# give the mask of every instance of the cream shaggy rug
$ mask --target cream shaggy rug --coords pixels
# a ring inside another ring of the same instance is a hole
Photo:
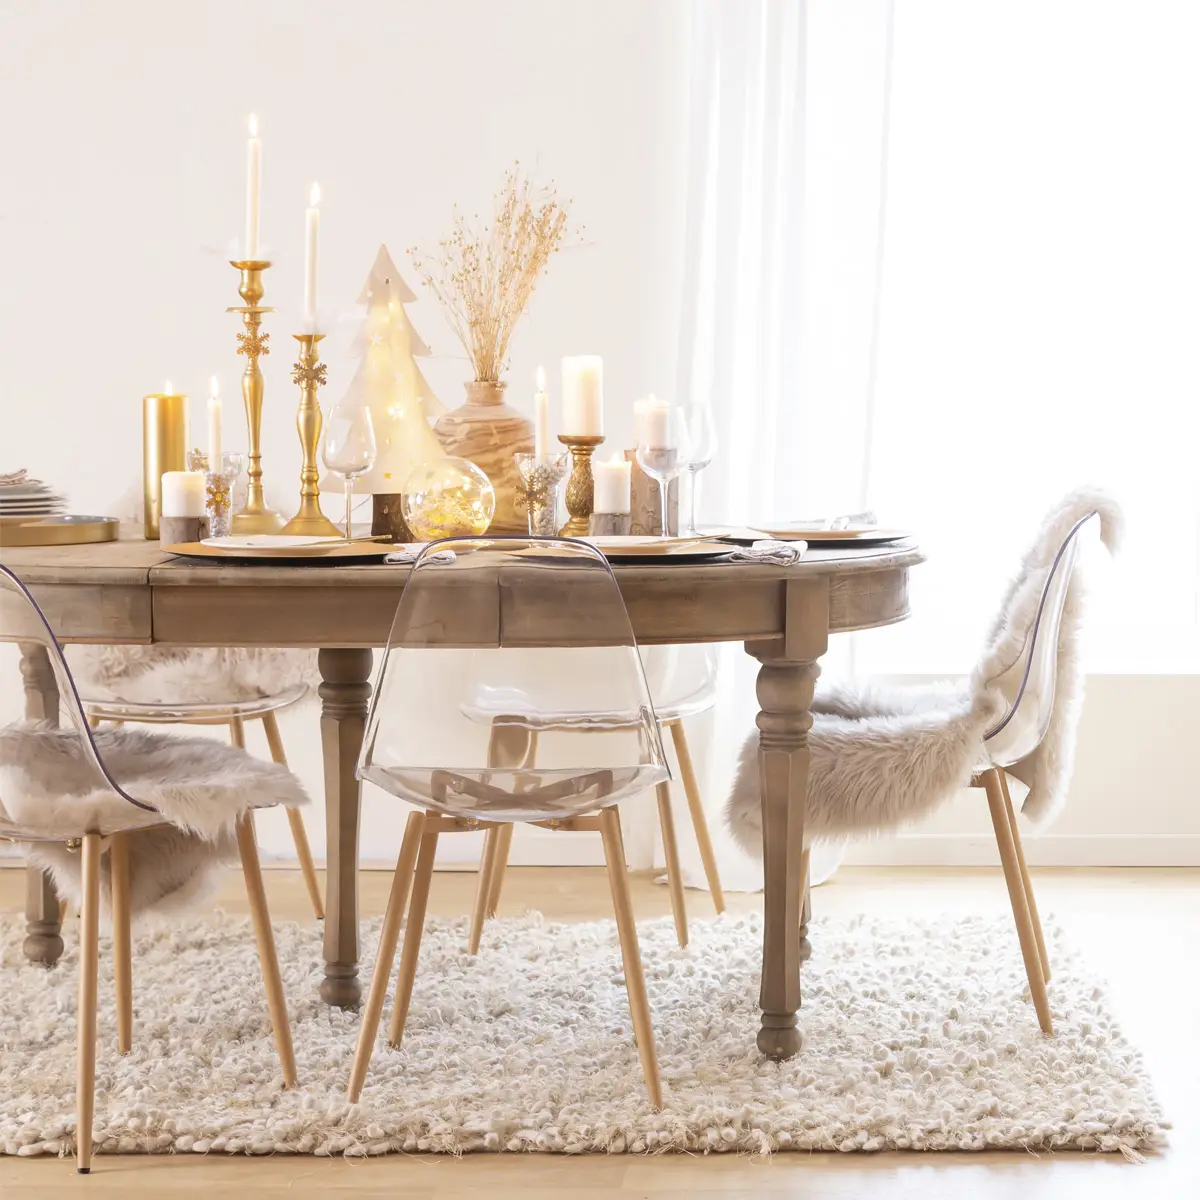
[[[405,1046],[399,1052],[377,1047],[361,1105],[350,1108],[342,1100],[358,1027],[357,1015],[328,1009],[315,998],[322,965],[319,925],[279,924],[277,936],[294,1026],[301,1089],[283,1093],[264,1005],[252,935],[245,920],[221,917],[145,932],[135,942],[135,1051],[123,1059],[116,1054],[111,959],[103,958],[95,1136],[101,1151],[338,1154],[483,1150],[587,1152],[1072,1148],[1133,1152],[1160,1144],[1164,1125],[1139,1058],[1114,1025],[1101,989],[1050,926],[1051,996],[1058,1033],[1051,1041],[1038,1033],[1011,922],[987,919],[815,921],[812,959],[805,969],[804,1052],[788,1064],[766,1063],[754,1049],[760,917],[692,921],[693,946],[681,952],[668,919],[640,925],[666,1100],[665,1112],[650,1111],[633,1045],[613,923],[559,925],[534,914],[489,923],[478,959],[465,955],[465,921],[438,921],[426,934]],[[0,1149],[9,1154],[61,1154],[73,1151],[75,966],[72,927],[62,964],[51,973],[24,963],[22,922],[10,917],[0,927]],[[365,929],[364,955],[372,956],[380,925]]]

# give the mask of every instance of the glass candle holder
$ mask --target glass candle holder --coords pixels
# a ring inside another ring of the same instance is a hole
[[[232,491],[242,467],[244,455],[236,452],[227,452],[221,455],[221,471],[208,470],[205,474],[205,510],[209,525],[208,537],[226,537],[231,535],[232,503]]]
[[[427,462],[417,467],[407,480],[401,499],[403,517],[413,537],[422,542],[457,536],[480,536],[489,529],[496,507],[496,494],[488,477],[476,464],[464,459],[451,457]]]
[[[528,516],[528,531],[531,536],[553,537],[558,535],[558,486],[566,476],[568,457],[566,453],[542,457],[529,453],[519,453],[514,456],[522,486],[522,496]]]

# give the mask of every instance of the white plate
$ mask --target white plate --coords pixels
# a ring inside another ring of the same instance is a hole
[[[320,536],[262,534],[258,535],[218,537],[203,539],[201,545],[231,554],[262,556],[276,555],[293,557],[320,554],[337,545],[346,543],[344,538],[335,536]]]

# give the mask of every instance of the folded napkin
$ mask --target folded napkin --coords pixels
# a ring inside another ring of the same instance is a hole
[[[749,546],[736,548],[726,557],[726,561],[770,563],[777,565],[789,565],[799,562],[807,549],[807,543],[803,541],[792,541],[760,540]]]
[[[421,548],[406,548],[385,555],[384,563],[392,565],[413,565],[421,552]],[[446,549],[438,551],[426,557],[424,561],[443,565],[452,563],[456,561],[456,555],[454,551]]]
[[[829,530],[841,530],[851,528],[876,527],[878,523],[876,515],[870,511],[836,517],[831,520],[829,526]]]

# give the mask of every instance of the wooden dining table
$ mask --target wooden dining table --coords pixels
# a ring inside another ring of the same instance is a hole
[[[360,1001],[358,871],[361,794],[356,769],[370,702],[373,649],[385,645],[409,567],[388,565],[291,565],[197,561],[170,556],[155,542],[133,539],[92,545],[4,548],[0,537],[0,558],[30,589],[60,641],[203,647],[318,647],[327,831],[327,892],[321,998],[346,1009]],[[808,550],[802,561],[786,566],[757,562],[671,563],[660,560],[614,567],[637,640],[643,644],[740,642],[759,663],[757,690],[764,841],[764,927],[758,1048],[771,1058],[788,1058],[800,1050],[801,964],[809,950],[802,924],[801,868],[813,691],[829,635],[896,623],[908,616],[908,571],[924,559],[913,540],[882,545]],[[29,871],[26,955],[49,965],[62,953],[58,900],[47,876]],[[26,714],[33,719],[58,720],[58,684],[43,650],[23,650]],[[545,624],[538,632],[540,645],[572,645],[572,623],[565,605],[562,625]],[[469,604],[457,619],[478,622]]]

